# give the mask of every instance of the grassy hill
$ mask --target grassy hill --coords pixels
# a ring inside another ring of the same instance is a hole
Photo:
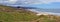
[[[25,21],[30,21],[34,19],[36,19],[37,15],[36,17],[35,13],[24,9],[18,9],[14,8],[7,6],[9,7],[5,6],[0,6],[0,22],[2,21],[5,22],[14,22]]]
[[[19,9],[13,8],[9,6],[0,6],[0,22],[60,22],[60,16],[50,15],[43,15],[37,16],[36,13],[26,10],[21,8]]]

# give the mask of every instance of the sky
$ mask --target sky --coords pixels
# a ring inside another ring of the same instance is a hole
[[[30,7],[34,7],[47,9],[60,9],[60,0],[0,0],[0,4],[8,5],[15,6],[21,6]]]

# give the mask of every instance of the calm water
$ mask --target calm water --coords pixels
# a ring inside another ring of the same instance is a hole
[[[60,15],[60,9],[28,9],[28,10],[39,13],[41,12],[45,12],[49,14]]]

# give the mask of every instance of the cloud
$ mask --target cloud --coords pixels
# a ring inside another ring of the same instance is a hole
[[[0,0],[0,3],[3,3],[14,4],[18,3],[17,4],[19,3],[24,4],[31,4],[29,5],[34,4],[49,4],[53,2],[60,2],[60,0]]]
[[[17,2],[17,0],[8,0],[8,2],[13,4]]]
[[[20,2],[23,2],[25,4],[46,4],[54,2],[60,2],[60,0],[23,0]]]
[[[58,2],[60,2],[60,0],[41,0],[41,2],[46,3]]]
[[[14,4],[18,1],[16,0],[0,0],[0,3],[4,3],[5,5],[5,3],[10,4]]]

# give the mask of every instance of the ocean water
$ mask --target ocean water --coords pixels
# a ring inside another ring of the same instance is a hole
[[[60,16],[60,9],[27,9],[34,12],[41,13],[41,12],[51,14]]]

